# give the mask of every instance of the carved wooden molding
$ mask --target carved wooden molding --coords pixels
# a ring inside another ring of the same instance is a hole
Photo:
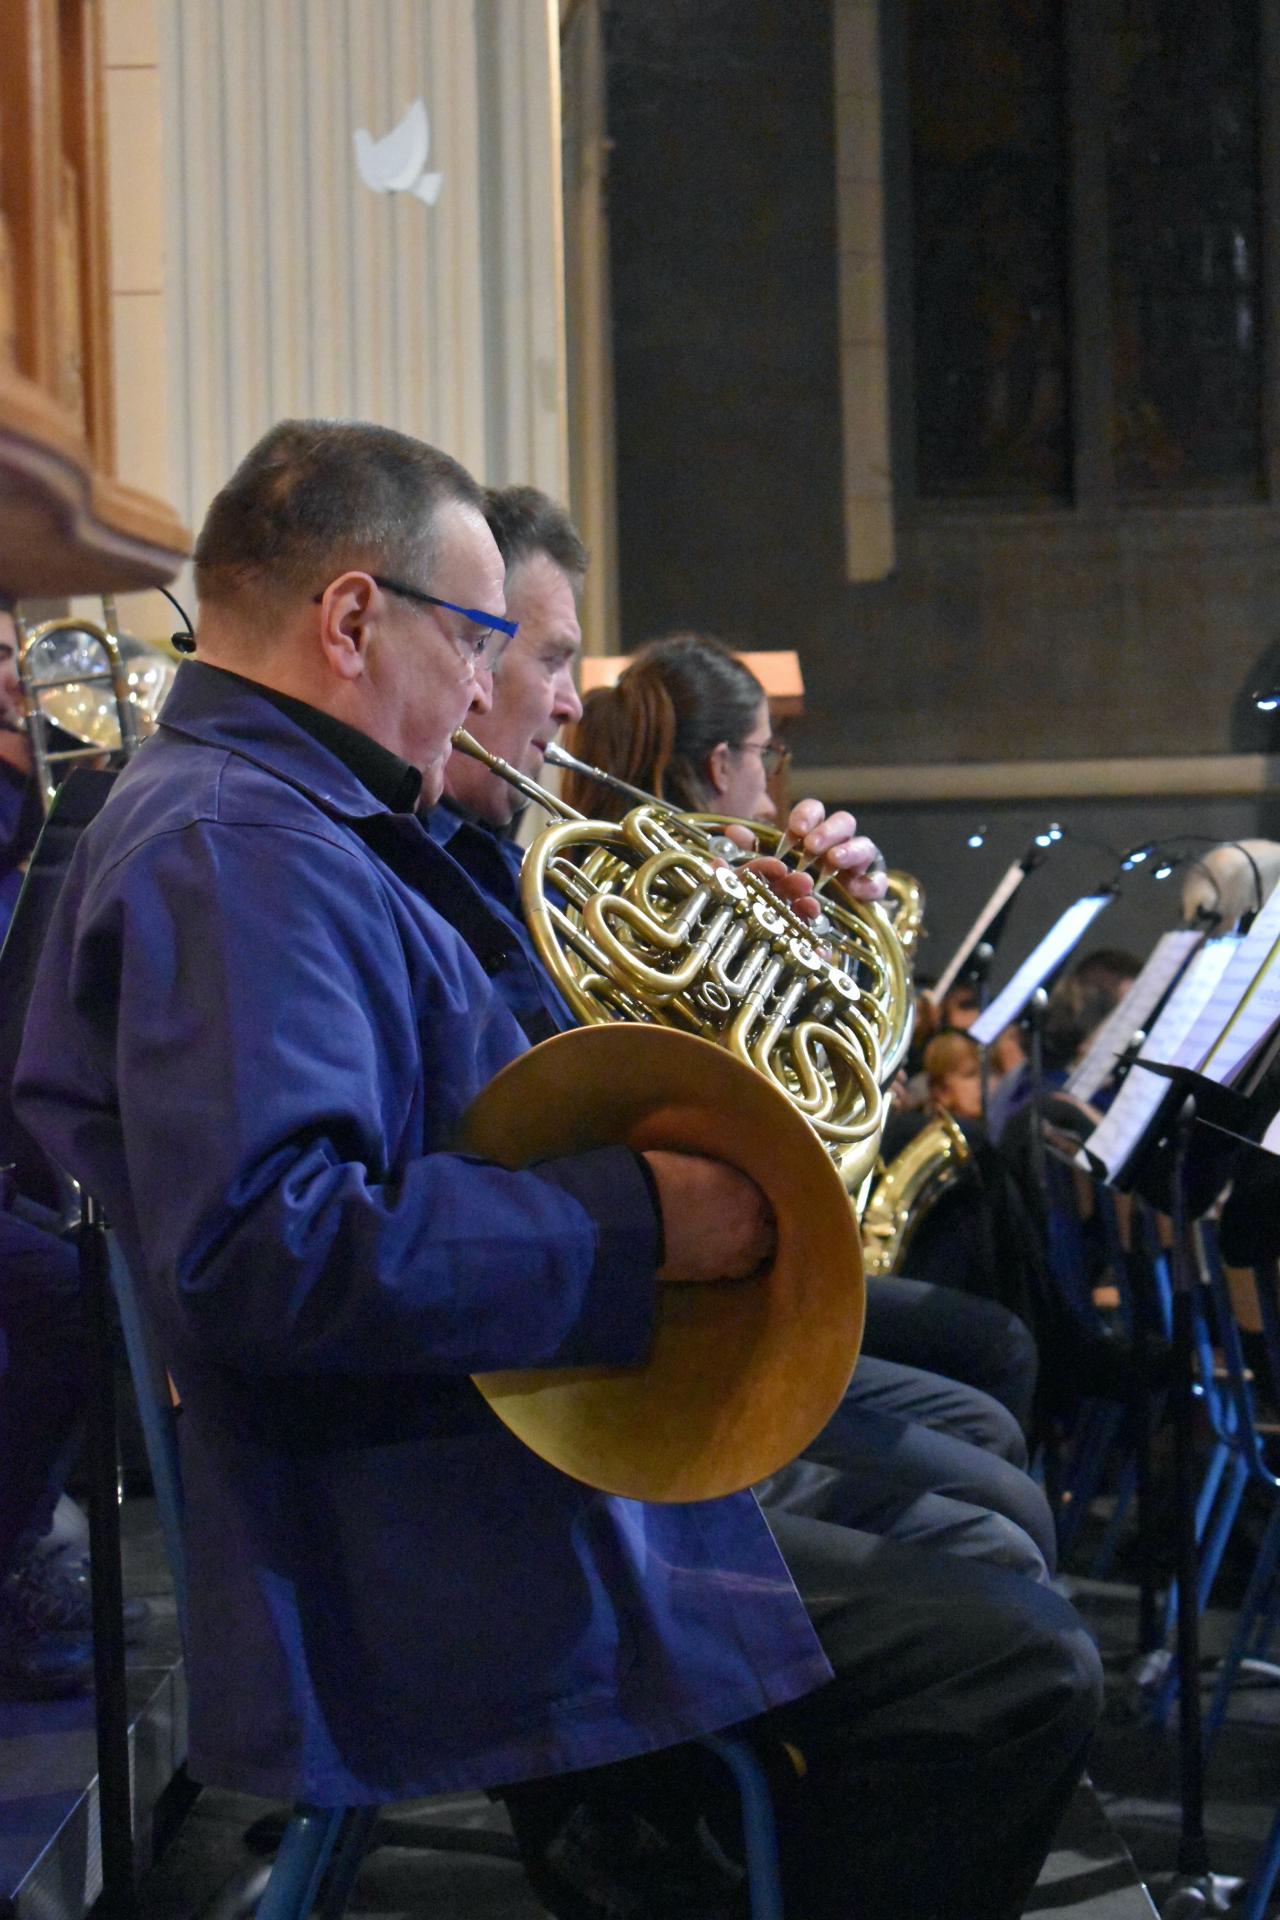
[[[145,586],[172,577],[190,541],[170,506],[134,491],[116,474],[100,7],[91,0],[15,0],[6,10],[6,56],[0,63],[0,593],[54,595]]]

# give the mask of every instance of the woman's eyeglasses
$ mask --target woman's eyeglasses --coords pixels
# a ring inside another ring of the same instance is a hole
[[[783,742],[775,739],[765,742],[745,741],[736,750],[740,752],[747,751],[759,753],[764,773],[769,779],[786,764],[790,757],[790,748]]]

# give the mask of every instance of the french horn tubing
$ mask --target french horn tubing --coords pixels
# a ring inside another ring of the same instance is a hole
[[[918,885],[910,875],[890,873],[887,903],[863,903],[829,893],[823,895],[823,918],[817,925],[801,923],[809,937],[830,951],[847,971],[855,972],[866,988],[880,1047],[880,1085],[888,1085],[899,1068],[910,1040],[913,1014],[909,959],[918,929],[923,897]],[[744,860],[743,850],[724,835],[726,827],[743,826],[753,835],[761,854],[784,852],[787,835],[777,827],[714,814],[686,812],[605,770],[583,761],[555,742],[546,749],[546,759],[557,768],[572,770],[663,817],[707,852],[734,861]]]
[[[902,951],[887,915],[875,904],[824,901],[833,928],[821,939],[748,868],[733,867],[720,855],[713,829],[722,823],[689,816],[647,795],[619,822],[592,821],[461,731],[453,743],[550,813],[552,824],[536,836],[524,860],[521,882],[525,918],[544,965],[574,1012],[587,1025],[612,1019],[663,1025],[711,1039],[760,1071],[803,1114],[834,1161],[849,1194],[858,1192],[876,1165],[883,1120],[882,1085],[891,1078],[909,1034],[910,994]]]

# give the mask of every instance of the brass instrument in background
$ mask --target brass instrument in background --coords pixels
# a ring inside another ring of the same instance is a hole
[[[113,600],[103,596],[104,623],[67,615],[29,627],[18,617],[18,671],[27,726],[42,803],[47,812],[63,769],[78,762],[96,762],[112,754],[127,759],[152,729],[177,667],[170,658],[117,633]],[[54,745],[49,731],[51,724],[74,741],[72,746]]]
[[[889,869],[886,876],[888,885],[885,907],[902,949],[908,972],[913,971],[922,937],[925,911],[925,898],[923,886],[915,876],[902,870]]]
[[[872,1172],[879,1149],[886,1038],[900,1033],[906,970],[888,919],[875,908],[842,907],[839,959],[825,956],[801,920],[758,879],[719,860],[709,828],[646,796],[618,824],[589,820],[461,731],[453,743],[546,810],[553,820],[527,851],[521,879],[525,918],[545,968],[585,1027],[532,1048],[480,1095],[464,1126],[462,1145],[513,1166],[597,1144],[682,1148],[721,1159],[749,1174],[771,1201],[777,1222],[777,1258],[761,1281],[664,1287],[653,1354],[641,1369],[543,1370],[475,1377],[496,1412],[533,1449],[568,1472],[606,1489],[648,1499],[700,1499],[742,1488],[796,1457],[840,1403],[860,1342],[864,1300],[857,1228],[848,1199]]]
[[[936,1107],[922,1128],[889,1163],[878,1170],[861,1216],[862,1255],[866,1278],[880,1278],[900,1273],[912,1240],[924,1217],[939,1199],[955,1183],[972,1152],[960,1126],[948,1112]]]

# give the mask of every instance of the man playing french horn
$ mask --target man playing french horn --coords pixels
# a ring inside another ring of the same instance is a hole
[[[737,1723],[774,1758],[789,1741],[807,1768],[778,1771],[784,1869],[795,1915],[1013,1920],[1080,1770],[1100,1694],[1096,1655],[1058,1596],[999,1570],[932,1555],[933,1593],[908,1576],[910,1548],[854,1538],[847,1564],[876,1578],[826,1587],[807,1612],[790,1578],[817,1593],[830,1529],[793,1519],[780,1553],[751,1494],[659,1507],[600,1494],[544,1464],[497,1420],[468,1377],[481,1369],[630,1365],[645,1356],[659,1276],[691,1282],[750,1271],[769,1249],[769,1208],[740,1173],[706,1159],[607,1147],[512,1172],[449,1146],[470,1098],[527,1043],[494,981],[528,962],[460,868],[428,838],[414,808],[439,793],[454,729],[484,708],[506,624],[502,565],[472,480],[448,458],[383,428],[286,422],[249,454],[211,508],[197,546],[197,659],[181,668],[157,735],[142,748],[79,846],[37,982],[18,1079],[24,1116],[115,1221],[183,1400],[184,1471],[189,1501],[191,1769],[199,1779],[275,1796],[345,1805],[613,1767]]]

